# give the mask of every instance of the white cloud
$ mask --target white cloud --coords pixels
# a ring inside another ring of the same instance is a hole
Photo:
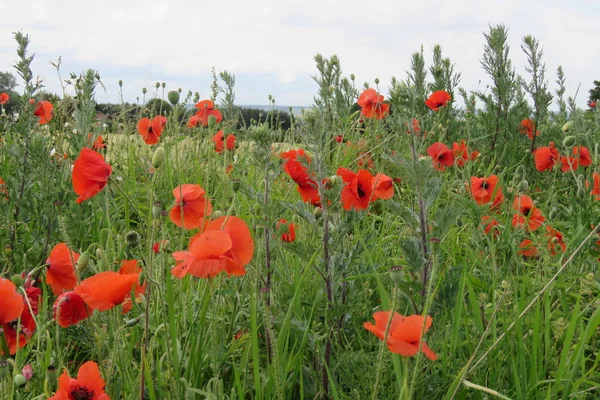
[[[0,27],[0,70],[8,70],[16,56],[10,33],[19,29],[31,35],[33,52],[37,53],[34,71],[43,76],[50,90],[59,91],[56,75],[49,63],[62,55],[65,69],[89,67],[97,69],[106,80],[109,100],[117,101],[116,82],[120,77],[126,81],[124,90],[127,100],[135,100],[143,85],[150,86],[156,81],[166,81],[170,88],[181,86],[208,94],[211,67],[233,71],[241,81],[242,77],[268,76],[263,87],[250,93],[238,93],[238,99],[253,103],[264,103],[268,92],[289,104],[309,104],[313,99],[305,84],[315,72],[313,59],[314,53],[339,54],[345,72],[355,74],[359,83],[379,78],[385,85],[393,75],[403,79],[413,53],[423,44],[428,59],[434,44],[441,44],[444,54],[456,63],[457,70],[463,73],[462,87],[473,89],[487,80],[479,64],[484,42],[482,32],[487,30],[489,24],[502,22],[510,28],[511,55],[518,72],[523,73],[524,57],[520,51],[521,37],[530,33],[537,37],[544,48],[549,82],[553,85],[556,67],[563,64],[569,86],[566,94],[573,95],[580,81],[583,87],[577,102],[582,106],[600,63],[600,48],[593,46],[600,9],[592,4],[574,6],[560,1],[527,1],[509,0],[494,3],[474,0],[371,3],[357,0],[342,1],[322,0],[317,2],[272,0],[256,1],[233,0],[228,2],[111,0],[96,2],[65,0],[37,0],[0,4],[0,12],[6,22]]]

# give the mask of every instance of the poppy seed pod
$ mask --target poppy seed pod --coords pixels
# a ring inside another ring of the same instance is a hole
[[[569,121],[565,123],[562,128],[562,132],[565,133],[569,131],[572,127],[573,126],[573,122],[571,121]]]
[[[313,209],[313,214],[316,219],[319,220],[322,216],[322,214],[323,212],[321,207],[315,207],[314,211]]]
[[[163,89],[166,87],[166,83],[164,82],[163,83],[162,81],[161,86]]]
[[[146,88],[142,88],[142,93],[145,94],[147,93],[147,89]]]
[[[11,279],[12,283],[16,286],[19,287],[23,285],[24,281],[22,276],[20,275],[22,274],[16,274],[11,277]]]
[[[78,273],[82,273],[87,267],[89,263],[90,257],[90,255],[88,251],[84,251],[80,256],[76,264],[77,271]]]
[[[14,377],[14,383],[16,387],[20,387],[24,386],[27,382],[27,379],[21,374],[16,374]]]
[[[125,236],[125,240],[126,240],[128,246],[133,248],[138,246],[140,243],[141,238],[139,233],[133,230],[128,232]]]
[[[573,146],[575,142],[575,136],[568,136],[564,138],[563,142],[563,146],[567,147],[569,148]]]
[[[160,87],[160,83],[158,82],[157,83],[156,81],[155,86],[157,89]]]
[[[169,102],[173,105],[177,105],[180,99],[180,95],[178,91],[176,91],[172,90],[174,91],[169,91],[167,97]]]
[[[234,192],[238,192],[239,191],[241,187],[241,183],[239,179],[235,179],[231,181],[232,183],[232,189]]]
[[[152,208],[152,213],[154,218],[160,218],[162,215],[162,211],[163,211],[161,202],[154,202]]]
[[[396,286],[400,285],[404,280],[404,275],[403,268],[400,266],[394,266],[389,269],[389,271],[390,277]]]
[[[181,93],[182,91],[181,87],[180,89],[179,87],[177,90],[178,93]]]
[[[376,77],[374,81],[377,86],[380,82],[381,81],[377,78]]]
[[[0,380],[9,376],[10,371],[9,370],[10,365],[8,361],[3,359],[0,359]],[[3,336],[2,339],[3,340],[4,340]]]
[[[350,77],[351,81],[355,81],[355,75],[354,74],[350,74]]]
[[[155,151],[152,158],[152,166],[156,169],[160,168],[163,164],[165,160],[165,149],[162,147],[158,147]]]
[[[118,81],[119,87],[122,87],[123,85],[123,81],[121,80]]]

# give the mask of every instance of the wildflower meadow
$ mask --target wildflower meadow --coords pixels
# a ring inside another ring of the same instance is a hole
[[[69,73],[54,64],[63,93],[49,94],[32,70],[36,39],[20,32],[13,36],[19,90],[0,92],[0,398],[69,400],[150,399],[597,399],[600,395],[600,111],[596,107],[600,81],[582,109],[573,97],[565,98],[566,74],[546,70],[542,45],[534,36],[523,37],[521,49],[508,48],[506,26],[490,25],[479,63],[492,84],[477,90],[461,88],[461,74],[439,46],[412,53],[410,67],[381,91],[378,78],[363,85],[344,71],[338,56],[315,55],[315,101],[300,114],[277,110],[271,95],[269,109],[246,121],[235,101],[235,76],[229,71],[216,72],[205,97],[158,82],[151,90],[141,89],[137,104],[122,102],[106,113],[98,112],[96,94],[106,86],[97,70]],[[526,74],[516,74],[510,55],[523,50]]]

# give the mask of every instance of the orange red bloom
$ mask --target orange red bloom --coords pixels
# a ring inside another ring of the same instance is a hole
[[[10,97],[7,93],[3,92],[4,93],[0,93],[0,105],[3,105],[7,103],[10,98]]]
[[[373,175],[368,171],[362,169],[355,173],[345,168],[340,167],[337,172],[337,176],[338,174],[346,184],[343,188],[341,194],[341,199],[344,210],[349,210],[353,208],[356,210],[362,210],[367,209],[370,203],[376,199],[373,193]]]
[[[86,319],[91,316],[93,310],[89,310],[82,297],[74,291],[69,291],[58,296],[53,306],[53,317],[60,326],[64,328],[75,325],[81,321]]]
[[[592,175],[593,184],[593,188],[590,194],[595,196],[595,200],[600,201],[600,173],[595,171]]]
[[[426,333],[429,329],[433,321],[430,316],[424,317],[420,315],[413,315],[405,317],[395,312],[393,314],[387,337],[385,335],[392,311],[382,311],[372,314],[376,324],[369,322],[364,322],[363,327],[376,335],[380,340],[385,340],[389,350],[396,354],[406,357],[411,357],[417,354],[420,348],[423,353],[431,360],[436,360],[438,357],[428,346],[423,340],[422,333]]]
[[[515,228],[525,226],[530,231],[534,231],[542,225],[545,220],[545,218],[542,213],[533,203],[530,197],[525,195],[516,196],[513,203],[513,208],[518,212],[513,215],[512,224]]]
[[[72,180],[75,193],[79,195],[76,201],[78,205],[82,202],[95,196],[105,187],[112,172],[112,167],[104,161],[104,157],[100,154],[88,148],[83,148],[74,164],[72,172]]]
[[[592,159],[589,151],[586,147],[582,146],[575,146],[572,150],[573,156],[565,156],[561,157],[562,168],[561,171],[566,172],[572,170],[574,171],[578,169],[579,166],[586,167],[592,165]]]
[[[280,236],[282,241],[290,243],[295,241],[296,237],[295,230],[295,223],[288,223],[288,221],[284,219],[280,219],[276,225],[276,230],[282,230],[281,236]]]
[[[89,361],[80,366],[76,379],[70,377],[66,368],[58,379],[58,388],[55,394],[48,400],[110,400],[110,398],[104,391],[105,383],[102,378],[97,364],[93,361]]]
[[[454,166],[454,155],[453,151],[449,149],[446,145],[440,142],[434,142],[427,150],[427,152],[431,158],[433,163],[434,168],[440,171],[444,171],[446,167]]]
[[[533,120],[529,119],[523,119],[520,124],[519,129],[520,134],[525,134],[530,138],[528,139],[533,140],[534,123]],[[536,129],[535,133],[536,137],[540,135],[540,132]]]
[[[228,275],[240,276],[246,273],[245,266],[251,261],[254,250],[254,244],[249,230],[245,222],[239,218],[234,216],[216,218],[207,226],[206,230],[193,236],[189,242],[188,251],[174,252],[173,256],[176,261],[176,265],[171,271],[172,275],[179,278],[183,278],[188,274],[201,278],[214,277],[224,270]]]
[[[495,219],[490,216],[484,215],[481,220],[481,224],[484,225],[484,232],[487,236],[490,232],[493,232],[493,237],[498,237],[500,233],[499,227],[498,229],[499,224]]]
[[[374,194],[376,199],[380,199],[387,200],[393,197],[394,191],[393,182],[392,178],[382,173],[379,173],[374,176],[373,180]]]
[[[106,311],[124,302],[134,286],[138,283],[139,273],[125,274],[109,271],[105,272],[101,272],[93,276],[82,281],[79,285],[75,286],[74,291],[81,296],[87,305],[93,310]]]
[[[532,258],[537,256],[538,252],[537,248],[532,241],[533,240],[528,239],[524,239],[519,245],[519,249],[518,254],[524,257],[528,258]]]
[[[60,295],[62,292],[72,290],[75,286],[77,282],[77,279],[75,271],[75,266],[80,256],[77,252],[71,251],[65,243],[58,243],[51,251],[46,263],[48,267],[46,274],[46,283],[51,286],[52,292],[56,295]]]
[[[212,210],[212,206],[209,200],[205,198],[206,193],[203,188],[196,184],[184,184],[174,189],[173,193],[175,201],[169,215],[172,222],[178,226],[188,230],[201,227],[204,221],[205,216],[211,215]]]
[[[232,134],[228,134],[226,139],[223,132],[224,131],[220,130],[213,136],[212,140],[215,144],[215,151],[220,154],[225,149],[229,151],[234,150],[235,146],[236,137]]]
[[[452,148],[452,152],[455,159],[455,164],[460,167],[463,167],[467,161],[471,160],[475,160],[479,154],[479,152],[475,151],[469,154],[469,149],[467,145],[465,140],[461,140],[461,143],[454,142]]]
[[[565,252],[566,248],[566,244],[563,237],[562,233],[548,225],[546,227],[548,242],[547,247],[551,254],[554,255],[558,252]]]
[[[24,308],[24,301],[23,296],[17,293],[16,287],[11,280],[5,279],[0,277],[0,298],[3,300],[0,304],[0,325],[8,324],[20,316]]]
[[[209,100],[202,100],[194,106],[198,109],[195,114],[195,115],[190,118],[187,125],[189,127],[196,127],[200,125],[204,127],[208,126],[210,116],[215,117],[216,123],[220,123],[222,120],[222,115],[218,110],[214,108],[214,103]]]
[[[39,101],[34,112],[35,116],[39,117],[39,124],[42,125],[49,123],[52,119],[53,115],[53,106],[50,102],[46,101]]]
[[[551,170],[554,166],[558,160],[560,156],[558,150],[554,147],[552,142],[549,147],[541,147],[535,150],[534,154],[534,158],[536,169],[539,171]]]
[[[297,190],[300,194],[304,202],[311,202],[314,206],[319,206],[321,201],[318,189],[318,184],[308,173],[308,165],[311,161],[310,157],[305,152],[303,149],[299,149],[281,153],[281,157],[286,160],[283,166],[285,172],[297,185]]]
[[[471,195],[477,204],[482,205],[488,204],[494,199],[492,206],[497,208],[504,199],[501,188],[498,187],[498,177],[494,174],[489,177],[484,177],[480,178],[476,177],[471,177],[471,182],[468,188]]]
[[[92,143],[93,136],[90,132],[87,136],[88,140],[88,145],[92,150],[97,151],[98,151],[103,148],[106,148],[106,145],[104,143],[103,137],[101,135],[97,136],[95,140]]]
[[[446,106],[449,101],[451,101],[451,97],[449,93],[443,90],[441,90],[432,93],[429,98],[424,103],[433,111],[438,111],[442,107]]]
[[[361,111],[361,115],[366,118],[373,119],[383,119],[385,115],[389,113],[389,104],[384,103],[384,96],[377,93],[375,89],[369,88],[364,91],[358,98],[358,105],[362,107]]]
[[[138,303],[140,299],[145,292],[146,287],[146,283],[139,285],[139,276],[142,272],[142,268],[138,264],[138,260],[132,259],[134,260],[121,260],[121,267],[118,272],[119,274],[124,275],[134,275],[138,278],[133,285],[134,287],[134,297]],[[122,304],[123,314],[124,314],[130,311],[132,307],[132,302],[130,297],[126,297]]]
[[[138,132],[142,137],[145,143],[150,145],[157,144],[162,134],[167,121],[165,117],[159,115],[151,119],[147,118],[141,118],[136,125],[136,128]]]

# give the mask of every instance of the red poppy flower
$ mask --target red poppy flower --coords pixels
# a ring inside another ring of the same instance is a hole
[[[590,101],[590,105],[589,103],[590,108],[595,108],[596,106],[596,101],[592,101],[591,103]]]
[[[595,171],[592,175],[593,183],[593,190],[589,193],[592,195],[596,196],[594,200],[600,201],[600,173]]]
[[[104,391],[105,383],[102,378],[97,364],[93,361],[89,361],[80,366],[76,379],[70,377],[66,368],[59,378],[58,383],[58,388],[55,394],[48,400],[110,400],[110,398]]]
[[[81,296],[75,292],[71,291],[63,293],[59,296],[57,298],[53,306],[53,317],[60,326],[64,328],[74,325],[90,317],[93,311],[89,309]]]
[[[79,285],[75,286],[74,291],[81,296],[87,305],[94,310],[105,311],[123,303],[133,288],[138,282],[139,274],[121,274],[116,272],[108,271],[99,273],[82,281]]]
[[[558,251],[565,252],[566,248],[566,244],[564,241],[562,233],[556,230],[548,225],[546,225],[546,229],[547,233],[548,241],[547,247],[551,254],[555,255]]]
[[[537,257],[538,251],[533,242],[529,239],[524,239],[519,245],[519,249],[518,254],[524,257],[529,258]]]
[[[490,216],[485,215],[487,216],[483,216],[481,220],[481,224],[484,225],[484,232],[487,236],[493,229],[493,237],[498,237],[500,233],[499,228],[498,229],[499,224],[495,219]]]
[[[383,119],[388,112],[389,114],[389,104],[383,103],[384,99],[384,95],[379,95],[374,89],[370,88],[365,90],[358,98],[358,105],[362,107],[361,115],[367,118]]]
[[[141,118],[138,122],[136,126],[138,133],[142,136],[145,143],[151,145],[158,143],[159,139],[163,132],[166,121],[166,117],[158,115],[152,119],[145,118]]]
[[[8,198],[9,193],[8,189],[5,186],[5,182],[1,177],[0,180],[0,194],[2,194],[4,196],[5,200],[9,200],[9,196]]]
[[[3,300],[0,304],[0,325],[6,324],[18,318],[21,314],[24,308],[24,301],[23,296],[17,293],[16,288],[12,281],[0,277],[0,298]]]
[[[422,336],[430,327],[432,323],[432,319],[430,316],[424,317],[420,315],[413,315],[404,317],[394,311],[386,341],[390,351],[405,357],[411,357],[417,354],[420,348],[423,353],[431,360],[436,360],[438,357],[427,345],[423,340]],[[365,322],[363,326],[382,340],[385,340],[386,329],[390,318],[391,311],[382,311],[372,314],[376,324]]]
[[[376,199],[373,193],[373,175],[368,171],[362,169],[355,173],[345,168],[340,167],[337,172],[337,176],[338,174],[346,184],[342,190],[341,197],[342,204],[344,209],[349,210],[353,208],[357,210],[362,210],[367,209],[370,203]]]
[[[104,161],[104,157],[100,154],[88,148],[83,148],[73,166],[72,175],[73,186],[75,193],[79,196],[76,202],[78,204],[95,196],[105,187],[112,172],[112,167]]]
[[[139,276],[143,269],[138,265],[138,260],[121,260],[121,267],[118,272],[119,274],[124,275],[135,275],[137,278],[134,284],[134,297],[138,303],[141,297],[145,292],[146,286],[146,282],[142,285],[139,284]],[[132,306],[131,298],[127,297],[122,304],[122,313],[125,314],[131,310]]]
[[[279,231],[281,226],[283,225],[282,231],[281,238],[282,241],[290,243],[290,242],[294,242],[296,237],[295,232],[295,224],[293,223],[289,223],[288,225],[288,221],[284,219],[280,219],[277,223],[275,229]]]
[[[46,276],[46,283],[51,286],[52,291],[55,295],[59,295],[64,291],[68,291],[73,289],[77,283],[77,279],[74,266],[77,262],[80,256],[79,254],[69,249],[65,243],[59,243],[51,250],[50,255],[46,261],[48,265]]]
[[[520,124],[519,129],[520,134],[525,134],[530,138],[528,139],[533,140],[533,136],[534,124],[533,120],[529,119],[523,119]],[[540,136],[540,132],[536,130],[536,136]]]
[[[317,183],[308,173],[308,168],[307,166],[311,161],[310,157],[306,154],[304,150],[301,149],[297,150],[291,150],[287,152],[281,153],[281,157],[286,160],[283,166],[285,173],[298,185],[297,190],[300,194],[304,202],[310,202],[316,206],[320,206],[320,197]]]
[[[201,119],[200,117],[196,115],[192,115],[188,121],[188,122],[186,125],[187,127],[192,128],[198,127],[201,123]]]
[[[434,142],[427,150],[427,152],[431,158],[433,163],[434,168],[440,171],[444,171],[445,167],[449,167],[454,165],[454,155],[452,151],[444,144],[440,142]]]
[[[189,230],[202,226],[205,217],[211,214],[212,210],[212,206],[209,200],[205,198],[206,191],[197,184],[184,184],[174,189],[173,193],[175,201],[169,215],[172,222],[178,226]]]
[[[97,136],[93,142],[92,144],[93,135],[90,133],[87,135],[88,141],[87,145],[93,149],[91,150],[98,151],[103,148],[106,148],[106,145],[104,143],[103,137],[101,135]]]
[[[344,139],[343,135],[336,135],[335,138],[336,142],[339,143],[343,143]]]
[[[196,111],[195,116],[191,117],[189,123],[188,121],[188,126],[195,127],[199,125],[206,127],[208,126],[210,116],[214,116],[216,119],[216,123],[220,123],[222,120],[222,116],[220,112],[216,109],[214,109],[214,103],[209,100],[203,100],[194,105],[198,110]]]
[[[42,291],[39,287],[30,286],[25,288],[26,299],[26,306],[30,306],[32,311],[34,315],[37,315],[39,310],[39,300],[42,295]]]
[[[567,172],[571,170],[575,171],[576,170],[577,170],[579,166],[578,159],[574,157],[568,156],[562,156],[561,159],[562,166],[561,171],[563,172]]]
[[[420,126],[420,122],[418,119],[414,118],[412,118],[411,127],[413,132],[418,136],[416,137],[420,137],[420,130],[421,132]],[[409,126],[408,122],[405,122],[405,126],[407,127],[407,134],[409,135],[411,134],[411,130],[409,127]]]
[[[480,178],[472,176],[470,186],[468,186],[469,191],[476,203],[480,205],[484,205],[490,202],[492,198],[496,199],[500,196],[502,196],[501,190],[498,186],[498,178],[496,175],[492,175],[489,177],[484,177]]]
[[[39,101],[33,114],[39,117],[39,124],[42,125],[49,123],[52,119],[53,115],[53,106],[50,102],[46,101]]]
[[[171,242],[168,240],[161,240],[153,244],[152,248],[155,253],[158,253],[165,250],[169,244]]]
[[[6,323],[1,326],[4,333],[4,338],[8,347],[10,356],[16,353],[17,349],[24,347],[32,336],[36,328],[36,322],[22,296],[20,296],[21,303],[23,307],[21,312],[16,319],[11,322]],[[4,355],[2,350],[4,346],[0,345],[0,355]],[[11,303],[15,298],[11,296]]]
[[[432,93],[430,97],[424,103],[433,111],[438,111],[440,107],[445,107],[450,100],[451,102],[451,95],[445,91],[441,90]]]
[[[582,146],[575,146],[572,151],[574,156],[572,157],[563,156],[561,159],[562,165],[562,171],[566,172],[572,169],[573,171],[577,170],[579,166],[586,167],[592,165],[592,159],[589,151],[586,147]]]
[[[4,93],[0,93],[0,105],[3,105],[7,103],[10,98],[10,97],[7,93],[3,92]]]
[[[518,211],[513,216],[512,223],[515,228],[526,226],[529,231],[534,231],[542,225],[545,220],[545,218],[542,213],[533,203],[530,197],[525,195],[516,196],[513,203],[513,208]]]
[[[393,181],[392,178],[382,173],[379,173],[374,176],[373,181],[373,186],[375,199],[380,199],[387,200],[393,197],[394,191]]]
[[[539,171],[551,170],[554,166],[558,160],[560,156],[558,151],[551,142],[550,147],[540,147],[534,151],[534,158],[536,169]]]
[[[224,271],[229,275],[241,276],[246,273],[245,267],[252,258],[254,250],[254,244],[249,230],[245,222],[239,218],[234,216],[217,218],[208,225],[205,231],[192,237],[189,244],[188,251],[174,252],[173,256],[176,261],[176,266],[170,271],[174,277],[182,278],[188,274],[201,278],[213,277]]]

